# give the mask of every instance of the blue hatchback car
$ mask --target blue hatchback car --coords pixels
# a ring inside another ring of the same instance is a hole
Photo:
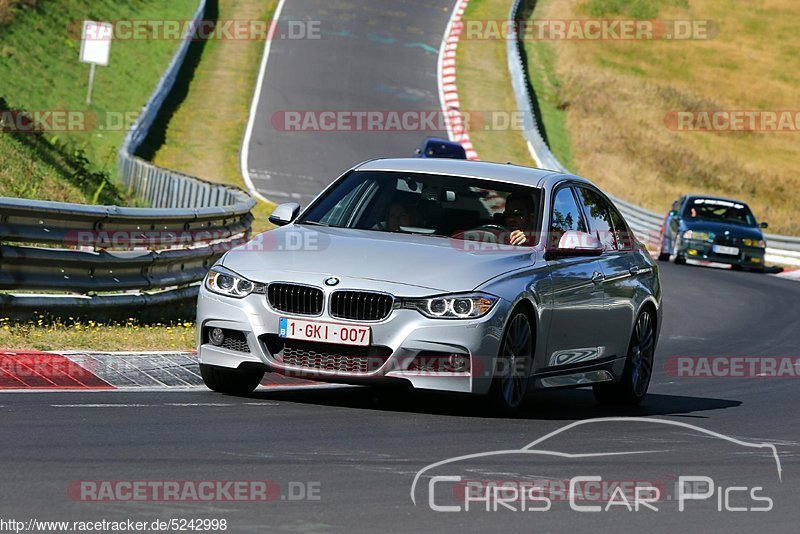
[[[763,271],[766,244],[761,229],[768,226],[766,222],[758,223],[749,207],[741,201],[724,198],[698,195],[686,195],[675,201],[662,226],[662,235],[659,259],[663,261],[670,260],[680,264],[688,259],[703,260],[731,265],[735,268],[745,268],[749,270]]]

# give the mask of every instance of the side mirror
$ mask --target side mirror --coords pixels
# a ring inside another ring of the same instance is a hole
[[[768,228],[768,226],[769,226],[767,222],[761,222],[759,226],[761,227],[759,228]]]
[[[560,257],[564,257],[587,256],[585,257],[600,256],[603,252],[603,246],[599,239],[593,235],[585,232],[571,230],[565,232],[561,237],[557,248],[549,250],[547,255],[549,260]]]
[[[288,224],[298,216],[301,207],[300,204],[292,202],[293,203],[284,203],[277,206],[269,217],[270,222],[278,226],[283,226]]]
[[[669,216],[672,217],[679,215],[677,210],[672,210],[669,212]]]

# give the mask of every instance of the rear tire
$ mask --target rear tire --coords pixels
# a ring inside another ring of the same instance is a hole
[[[519,308],[512,313],[502,339],[501,348],[496,361],[496,368],[489,394],[494,407],[500,414],[510,414],[516,412],[522,404],[526,396],[530,374],[532,368],[535,343],[535,334],[530,314],[525,309]]]
[[[652,375],[654,358],[655,342],[655,325],[652,312],[646,310],[641,312],[635,323],[622,376],[619,382],[593,385],[593,392],[596,400],[602,404],[613,404],[636,405],[640,404],[646,395]]]
[[[259,385],[264,375],[264,371],[248,369],[244,370],[226,368],[204,364],[200,364],[200,370],[201,376],[206,386],[215,392],[232,395],[248,395]]]

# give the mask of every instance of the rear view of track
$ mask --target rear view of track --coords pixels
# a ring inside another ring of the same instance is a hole
[[[268,45],[243,152],[242,170],[261,194],[275,202],[298,201],[304,205],[343,171],[358,162],[375,157],[410,156],[423,137],[430,135],[447,136],[442,130],[368,132],[336,127],[336,131],[286,131],[286,112],[298,112],[317,120],[325,112],[439,111],[440,107],[438,92],[437,65],[440,43],[454,3],[450,0],[406,0],[388,3],[360,0],[339,3],[323,0],[283,1],[276,16],[281,27],[286,27],[290,21],[320,21],[318,25],[306,26],[317,38],[295,39],[273,39]]]

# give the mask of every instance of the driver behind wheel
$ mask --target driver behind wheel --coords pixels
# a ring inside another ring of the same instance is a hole
[[[507,226],[511,231],[509,235],[509,243],[512,245],[530,245],[534,211],[534,204],[532,196],[518,193],[512,193],[507,197],[504,215],[505,221]]]
[[[403,196],[396,196],[389,204],[385,216],[385,220],[376,223],[373,229],[394,232],[399,232],[402,226],[413,226],[413,219],[412,215],[415,211],[413,201]]]

